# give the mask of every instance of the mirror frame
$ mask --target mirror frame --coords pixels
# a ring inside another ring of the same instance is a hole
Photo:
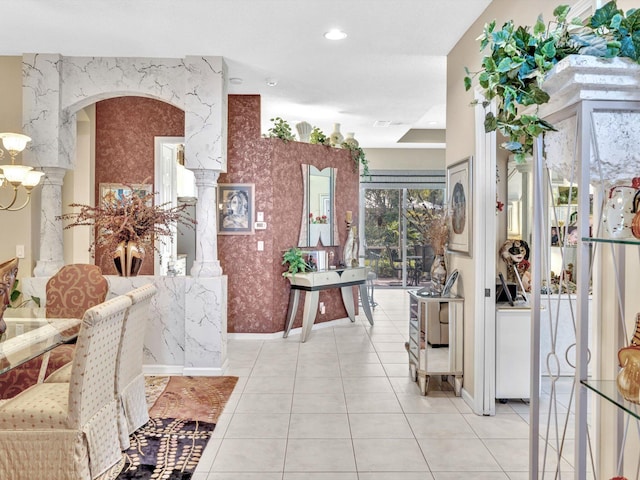
[[[301,223],[298,247],[315,247],[318,245],[310,245],[309,211],[310,203],[310,183],[311,169],[314,168],[319,172],[323,172],[329,169],[329,189],[330,211],[329,219],[330,231],[330,241],[328,245],[322,244],[324,247],[340,245],[338,241],[339,237],[335,217],[335,196],[337,172],[337,168],[329,167],[321,170],[313,165],[307,164],[301,164],[303,183],[303,203]]]

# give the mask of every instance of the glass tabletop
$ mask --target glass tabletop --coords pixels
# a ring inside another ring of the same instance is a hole
[[[80,329],[81,319],[77,318],[61,318],[49,319],[44,316],[44,309],[19,308],[17,309],[7,309],[3,317],[7,327],[6,331],[0,337],[0,373],[3,373],[29,360],[45,353],[58,345],[76,338]]]

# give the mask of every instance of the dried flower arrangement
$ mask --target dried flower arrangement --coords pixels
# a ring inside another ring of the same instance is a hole
[[[138,190],[131,185],[125,184],[128,191],[120,196],[114,196],[103,200],[99,206],[93,206],[75,203],[68,206],[81,208],[79,212],[64,214],[55,218],[59,220],[71,222],[64,229],[80,226],[96,226],[96,237],[88,250],[95,255],[97,246],[104,250],[104,254],[111,254],[121,242],[135,242],[145,246],[149,246],[160,252],[152,240],[158,238],[161,242],[163,236],[172,236],[171,226],[180,223],[193,228],[196,223],[185,211],[188,205],[182,205],[175,207],[169,207],[169,203],[153,205],[154,193]]]
[[[416,229],[420,234],[425,245],[431,245],[436,255],[443,255],[449,238],[449,213],[445,207],[432,204],[419,197],[417,201],[411,201],[405,215],[407,219]]]

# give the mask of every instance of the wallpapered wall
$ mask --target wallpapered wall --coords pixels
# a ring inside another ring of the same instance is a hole
[[[283,252],[293,246],[297,245],[303,206],[303,185],[301,164],[310,164],[320,168],[337,167],[336,194],[336,215],[339,227],[339,240],[343,243],[346,238],[345,211],[350,210],[356,214],[358,210],[359,177],[349,152],[345,150],[297,142],[285,143],[278,139],[260,138],[260,97],[256,95],[229,95],[228,154],[228,173],[220,175],[219,184],[238,183],[255,183],[255,212],[263,212],[267,230],[255,230],[254,235],[222,235],[218,237],[219,256],[224,274],[228,274],[228,332],[270,333],[284,330],[290,289],[288,281],[282,277],[285,267],[281,265]],[[317,316],[317,323],[347,317],[338,289],[320,291],[320,301],[326,304],[326,314]],[[257,251],[258,240],[264,241],[264,251]],[[300,311],[294,327],[302,325]],[[339,247],[334,249],[337,259],[342,257]]]
[[[160,101],[148,98],[127,96],[114,98],[102,101],[96,103],[95,168],[96,199],[99,198],[100,183],[154,183],[154,136],[184,136],[184,113],[181,109]],[[98,251],[96,255],[96,264],[100,265],[104,274],[117,274],[110,256]],[[141,275],[153,275],[154,271],[153,251],[148,253],[139,273]]]
[[[255,212],[263,211],[267,230],[256,230],[253,235],[219,235],[218,240],[218,254],[224,274],[228,276],[228,331],[239,333],[270,333],[284,330],[290,288],[287,280],[281,276],[286,267],[281,265],[283,252],[292,246],[297,245],[303,206],[303,196],[301,163],[311,164],[321,169],[328,167],[337,167],[336,194],[336,215],[341,243],[346,239],[345,211],[358,212],[358,174],[348,151],[322,146],[296,142],[283,143],[280,139],[262,139],[260,129],[260,97],[256,95],[229,95],[228,172],[220,176],[219,183],[253,183],[255,187]],[[139,97],[120,97],[98,102],[96,106],[96,199],[99,194],[99,183],[146,183],[154,183],[154,136],[184,136],[184,113],[180,109],[156,100]],[[319,300],[326,304],[326,313],[318,316],[317,323],[347,317],[338,289],[321,291]],[[96,262],[106,274],[116,274],[111,258],[97,251]],[[153,260],[146,259],[139,275],[153,275]],[[265,244],[264,251],[257,252],[257,243],[261,239]],[[198,205],[198,208],[216,208],[216,205]],[[342,257],[338,246],[335,250],[337,260]],[[300,313],[294,326],[301,326]]]

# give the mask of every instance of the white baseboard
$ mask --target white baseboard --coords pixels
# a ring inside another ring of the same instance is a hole
[[[182,374],[185,376],[224,376],[224,368],[205,368],[189,367],[185,367]]]
[[[463,387],[461,391],[461,396],[465,403],[470,407],[473,412],[479,415],[482,415],[482,412],[479,413],[475,410],[474,405],[474,399],[468,391]]]
[[[245,340],[268,340],[282,338],[284,331],[280,331],[273,333],[228,333],[228,339]],[[312,328],[312,331],[343,325],[347,325],[352,323],[348,317],[345,318],[314,324]],[[295,335],[300,335],[303,328],[299,327],[297,328],[293,328],[289,333],[289,337]]]
[[[143,365],[143,373],[146,375],[171,376],[172,375],[179,376],[183,375],[183,366],[179,365]]]

